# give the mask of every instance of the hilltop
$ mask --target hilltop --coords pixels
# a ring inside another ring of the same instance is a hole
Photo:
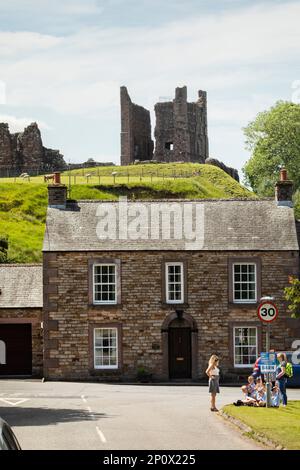
[[[121,195],[125,195],[130,199],[158,199],[162,198],[174,199],[178,198],[191,199],[251,198],[256,197],[219,168],[210,165],[192,164],[148,164],[117,167],[93,168],[82,170],[74,170],[62,174],[62,182],[70,186],[70,198],[77,199],[116,200]],[[40,262],[42,257],[41,251],[45,225],[47,205],[47,185],[43,181],[43,176],[37,176],[29,180],[11,179],[0,179],[0,236],[9,236],[9,261],[18,263],[25,262]]]

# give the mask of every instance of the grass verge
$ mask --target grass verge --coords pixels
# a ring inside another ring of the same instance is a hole
[[[287,407],[273,408],[269,408],[237,407],[230,405],[225,406],[222,411],[228,416],[238,420],[250,427],[252,431],[246,434],[257,440],[270,441],[276,446],[280,446],[286,449],[293,450],[300,450],[300,401],[290,401]]]

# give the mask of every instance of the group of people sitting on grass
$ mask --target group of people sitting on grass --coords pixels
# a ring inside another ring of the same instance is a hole
[[[243,395],[243,399],[234,403],[234,405],[239,406],[245,405],[248,406],[255,406],[262,407],[266,406],[267,396],[267,392],[264,377],[261,372],[260,363],[260,358],[258,358],[254,366],[252,375],[248,377],[248,381],[247,385],[243,385],[241,388]],[[276,372],[269,374],[269,380],[272,384],[271,395],[271,406],[278,408],[282,399],[282,406],[287,406],[287,400],[286,387],[287,379],[292,377],[293,373],[291,364],[287,360],[285,353],[279,353],[277,356],[277,363]]]
[[[251,376],[248,377],[248,381],[247,385],[243,385],[241,388],[243,395],[243,400],[238,400],[233,405],[240,406],[244,406],[242,405],[251,406],[262,407],[266,406],[267,395],[266,386],[261,377],[257,377],[256,381],[252,374]],[[272,388],[271,395],[271,406],[278,408],[280,404],[280,393],[278,385],[274,384]]]

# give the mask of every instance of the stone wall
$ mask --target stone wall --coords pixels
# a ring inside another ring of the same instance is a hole
[[[257,326],[262,342],[258,348],[265,347],[265,329],[258,320],[256,311],[257,305],[238,305],[229,303],[229,258],[256,257],[261,260],[262,276],[262,295],[274,295],[279,311],[279,317],[271,326],[271,346],[278,350],[290,348],[295,332],[286,325],[286,307],[283,297],[283,289],[288,283],[288,274],[298,274],[299,252],[141,252],[88,252],[44,253],[44,310],[45,376],[51,379],[84,379],[95,378],[102,380],[115,378],[123,380],[135,378],[138,366],[142,365],[153,373],[156,380],[168,380],[164,365],[164,359],[162,326],[177,307],[182,309],[195,322],[194,342],[196,350],[196,379],[203,377],[208,359],[213,352],[220,356],[222,373],[228,376],[249,373],[250,369],[235,369],[232,357],[232,326]],[[89,259],[121,259],[121,303],[115,306],[89,306],[89,286],[88,265]],[[121,368],[115,371],[101,371],[93,369],[91,327],[115,324],[121,330]],[[164,304],[162,292],[162,264],[169,260],[185,262],[187,269],[187,298],[183,306]]]
[[[207,103],[206,92],[202,91],[198,91],[199,97],[198,102],[192,103],[187,103],[187,87],[176,88],[175,95],[175,99],[171,102],[156,103],[155,107],[156,121],[155,134],[156,142],[154,158],[158,161],[163,162],[179,162],[179,161],[203,163],[208,156],[207,115]]]
[[[49,171],[62,170],[67,167],[62,155],[57,150],[46,149],[43,145],[40,131],[37,124],[33,123],[26,127],[23,132],[10,134],[8,124],[0,123],[0,176],[13,175],[17,175],[21,172],[27,172],[32,173]]]
[[[214,158],[209,158],[204,162],[207,164],[213,165],[218,167],[224,171],[228,174],[234,179],[239,182],[239,175],[237,170],[231,167],[226,166],[224,163]]]
[[[32,326],[32,372],[34,376],[41,377],[43,372],[43,336],[41,327],[42,317],[42,308],[0,308],[0,323],[30,323]]]
[[[132,163],[136,160],[151,160],[153,157],[153,142],[151,138],[151,129],[150,112],[141,106],[132,103],[126,87],[121,87],[120,93],[121,101],[121,165],[127,165]]]

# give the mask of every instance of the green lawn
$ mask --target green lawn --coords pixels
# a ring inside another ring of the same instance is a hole
[[[249,191],[219,168],[210,165],[192,164],[147,164],[145,165],[134,165],[123,167],[103,167],[63,172],[61,176],[62,182],[70,187],[69,197],[73,199],[84,199],[117,200],[119,196],[126,196],[130,199],[174,199],[178,198],[187,199],[217,198],[254,198],[254,194]],[[0,236],[9,236],[9,262],[36,262],[41,260],[41,250],[45,224],[47,205],[47,184],[43,180],[43,176],[30,177],[30,181],[19,178],[0,178]],[[116,175],[111,174],[116,171]]]
[[[293,450],[300,450],[300,401],[290,401],[285,409],[281,405],[279,409],[269,408],[238,407],[232,405],[228,405],[223,408],[223,411],[248,425],[256,432],[265,436],[277,444],[279,444],[288,449]]]

